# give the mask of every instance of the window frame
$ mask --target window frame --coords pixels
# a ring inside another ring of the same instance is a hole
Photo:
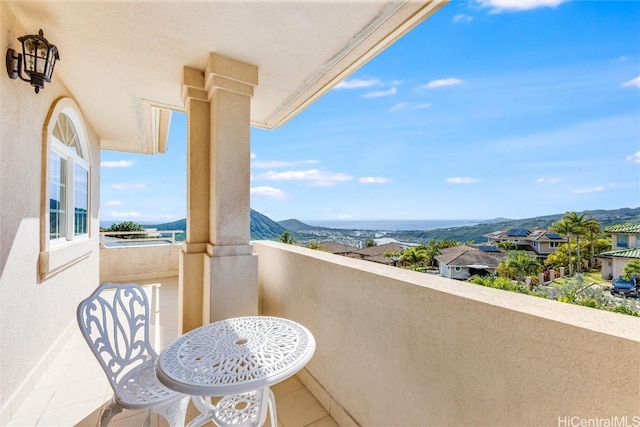
[[[87,237],[89,233],[89,214],[87,218],[86,233],[76,234],[75,219],[76,197],[76,166],[79,166],[87,172],[87,177],[90,177],[90,165],[88,161],[78,156],[76,152],[53,135],[50,135],[51,141],[48,156],[49,161],[52,152],[62,158],[65,164],[65,208],[66,212],[65,225],[65,235],[54,239],[49,238],[50,245],[54,245]],[[87,184],[87,197],[89,203],[90,201],[90,182],[88,179]],[[50,192],[50,176],[47,176],[47,183]],[[88,202],[87,211],[88,214],[90,206]],[[85,152],[84,148],[81,147],[81,152]],[[50,204],[47,209],[50,213]],[[59,114],[69,115],[63,112]],[[50,227],[50,221],[46,224]],[[49,237],[51,231],[49,229]],[[79,136],[79,139],[83,138]]]
[[[95,208],[92,192],[93,163],[91,157],[88,134],[83,117],[78,106],[71,98],[63,97],[56,100],[51,106],[43,127],[42,162],[42,181],[40,227],[40,249],[39,269],[41,281],[58,271],[76,263],[89,256],[98,247],[94,243],[94,233],[92,233],[92,212]],[[61,157],[67,166],[65,171],[66,187],[65,193],[69,198],[65,201],[66,217],[66,236],[51,239],[50,208],[51,180],[50,173],[52,152]],[[75,196],[75,165],[82,167],[86,172],[87,181],[86,192],[87,211],[86,224],[86,233],[76,235],[74,225],[76,204],[74,200]],[[54,136],[54,129],[61,114],[66,115],[72,123],[77,135],[76,143],[79,147],[81,155]]]

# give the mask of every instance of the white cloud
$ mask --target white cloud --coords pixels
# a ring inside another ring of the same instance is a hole
[[[471,16],[463,14],[458,14],[456,15],[455,15],[452,21],[453,23],[457,23],[461,22],[466,23],[470,22],[474,19]]]
[[[121,201],[108,201],[104,204],[107,206],[116,206],[121,205],[124,203]]]
[[[101,163],[101,167],[106,168],[123,168],[130,167],[134,165],[134,161],[118,160],[120,161],[102,161]]]
[[[339,182],[345,182],[353,180],[353,177],[342,173],[332,173],[315,169],[309,170],[297,170],[278,172],[270,171],[260,176],[259,178],[274,181],[311,181],[309,185],[318,186],[332,186]]]
[[[552,177],[548,178],[540,178],[536,179],[536,182],[541,183],[557,183],[562,182],[562,179],[560,178],[555,177]]]
[[[388,183],[390,180],[386,178],[380,177],[362,177],[358,179],[358,182],[366,184],[379,184]]]
[[[463,83],[463,80],[453,77],[441,79],[431,81],[425,85],[419,86],[418,89],[431,89],[449,86],[453,86],[458,85]]]
[[[257,156],[255,153],[250,153],[250,159],[255,159]]]
[[[571,193],[576,194],[586,194],[603,191],[603,187],[601,186],[597,186],[595,187],[584,189],[576,189],[571,191]]]
[[[111,218],[136,218],[141,216],[140,212],[134,211],[129,212],[125,212],[111,211],[108,217]]]
[[[490,13],[515,12],[529,10],[544,7],[555,7],[569,0],[476,0],[476,2],[480,4],[481,7],[490,8]]]
[[[354,79],[342,81],[342,82],[335,86],[335,89],[354,89],[371,87],[380,84],[380,80],[376,78],[364,79],[360,79],[354,78]]]
[[[617,60],[617,62],[624,62],[628,61],[628,57],[625,55],[620,56]]]
[[[279,189],[271,187],[265,186],[255,187],[250,189],[250,195],[255,196],[271,198],[276,199],[282,199],[287,197],[286,193]]]
[[[403,102],[396,104],[387,111],[391,112],[395,112],[405,110],[413,110],[430,108],[433,105],[430,103],[414,103]]]
[[[409,103],[407,102],[403,102],[396,104],[389,109],[388,111],[392,112],[399,111],[406,109],[409,105]]]
[[[476,183],[478,180],[474,178],[466,177],[448,177],[450,178],[446,178],[445,182],[449,184],[469,184]]]
[[[345,220],[352,219],[353,217],[353,215],[349,214],[338,214],[337,217],[338,219]]]
[[[631,162],[640,164],[640,151],[626,157],[626,160],[631,161]]]
[[[276,160],[264,161],[260,161],[252,162],[251,166],[258,168],[271,168],[290,167],[295,165],[306,164],[315,164],[319,163],[319,160],[311,160],[291,161],[280,161]]]
[[[146,188],[145,184],[135,183],[119,183],[111,185],[113,186],[110,187],[117,190],[124,190],[139,189]]]
[[[622,87],[635,87],[640,88],[640,76],[637,77],[621,84]]]
[[[366,98],[376,98],[380,97],[391,96],[397,93],[397,88],[395,87],[391,87],[391,88],[385,91],[386,90],[378,91],[374,91],[361,95],[361,97]]]

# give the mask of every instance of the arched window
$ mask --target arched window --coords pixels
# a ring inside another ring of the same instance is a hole
[[[48,134],[47,195],[48,239],[50,244],[56,244],[88,236],[89,230],[89,192],[90,162],[88,158],[86,135],[80,114],[74,102],[67,98],[63,98],[55,104],[47,126]]]

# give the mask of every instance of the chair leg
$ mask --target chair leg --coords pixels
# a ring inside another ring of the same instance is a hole
[[[188,395],[153,409],[153,411],[163,416],[168,422],[170,427],[182,427],[185,425],[185,421],[187,409],[190,398]]]
[[[116,402],[114,397],[107,402],[103,405],[100,418],[100,427],[107,427],[112,417],[119,413],[123,411],[123,408]]]

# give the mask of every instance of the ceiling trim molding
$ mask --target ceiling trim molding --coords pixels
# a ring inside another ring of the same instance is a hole
[[[394,42],[446,4],[450,0],[432,0],[426,3],[420,3],[407,0],[396,0],[386,6],[337,53],[316,72],[311,76],[263,122],[252,121],[251,125],[256,127],[270,129],[281,126],[339,83]],[[402,21],[399,25],[392,21],[399,16]],[[386,26],[397,26],[390,31]],[[384,37],[379,38],[378,33]]]

